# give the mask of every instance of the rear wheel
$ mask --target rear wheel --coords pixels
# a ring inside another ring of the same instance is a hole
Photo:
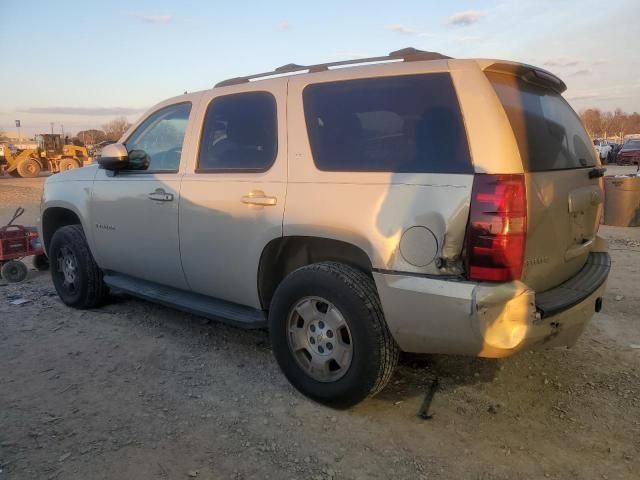
[[[19,163],[17,167],[17,171],[20,176],[24,178],[32,178],[36,177],[40,174],[41,170],[41,166],[38,161],[33,158],[26,158]]]
[[[61,300],[67,305],[81,309],[93,308],[104,303],[108,290],[103,280],[103,275],[96,263],[88,247],[84,233],[80,225],[70,225],[62,227],[55,232],[49,249],[50,261],[52,265],[51,272],[53,284]]]
[[[16,260],[12,260],[7,262],[2,265],[1,270],[2,277],[10,283],[17,283],[23,281],[27,276],[28,270],[25,264],[20,261]]]
[[[80,167],[80,164],[76,159],[72,158],[65,158],[60,161],[59,165],[59,169],[60,171],[64,171],[76,169]]]
[[[398,359],[398,348],[387,327],[373,280],[361,271],[341,263],[325,262],[303,267],[293,272],[278,286],[271,305],[269,317],[269,329],[273,350],[280,367],[291,383],[305,395],[321,403],[340,408],[349,407],[379,392],[390,379]]]

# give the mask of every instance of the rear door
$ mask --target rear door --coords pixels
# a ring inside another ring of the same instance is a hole
[[[267,243],[282,236],[282,224],[287,186],[286,103],[286,82],[279,80],[259,82],[263,89],[259,91],[246,91],[247,86],[213,89],[203,97],[203,107],[196,122],[202,127],[195,165],[185,174],[182,185],[180,209],[180,242],[182,263],[189,286],[195,292],[220,299],[260,309],[257,286],[258,268],[262,252]]]
[[[590,172],[596,167],[596,158],[592,144],[578,116],[559,93],[545,87],[526,82],[511,74],[494,72],[486,73],[506,112],[516,138],[525,171],[528,211],[527,240],[525,254],[525,262],[522,280],[534,290],[541,291],[554,287],[577,273],[584,264],[594,244],[600,216],[602,200],[601,179],[590,176]]]

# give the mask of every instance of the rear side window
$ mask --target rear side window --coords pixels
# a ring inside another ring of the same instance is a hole
[[[309,85],[304,89],[303,97],[307,127],[314,160],[318,169],[326,171],[368,171],[410,173],[469,173],[473,172],[463,121],[451,79],[448,73],[427,74],[352,80]]]
[[[526,171],[538,171],[570,169],[595,166],[595,158],[592,143],[577,115],[560,94],[552,90],[526,82],[515,76],[501,73],[487,72],[488,77],[504,108],[513,129],[524,165]]]
[[[277,151],[277,123],[275,98],[268,92],[250,92],[218,97],[208,107],[205,118],[199,156],[197,172],[207,172],[242,171],[251,172],[268,170],[275,159]]]

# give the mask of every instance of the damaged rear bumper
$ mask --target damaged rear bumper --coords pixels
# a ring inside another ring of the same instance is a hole
[[[570,346],[574,344],[595,312],[600,309],[610,267],[610,258],[607,252],[592,253],[583,269],[568,281],[551,290],[537,294],[520,281],[500,284],[491,284],[443,280],[430,277],[374,272],[374,277],[390,331],[402,350],[411,352],[456,354],[489,357],[505,357],[523,349],[535,346]]]

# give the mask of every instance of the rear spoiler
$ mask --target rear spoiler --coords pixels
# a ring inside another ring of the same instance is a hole
[[[506,62],[496,62],[487,66],[484,71],[509,74],[517,76],[527,82],[549,88],[559,93],[563,93],[567,88],[566,84],[558,77],[546,70],[540,68],[525,64]]]

